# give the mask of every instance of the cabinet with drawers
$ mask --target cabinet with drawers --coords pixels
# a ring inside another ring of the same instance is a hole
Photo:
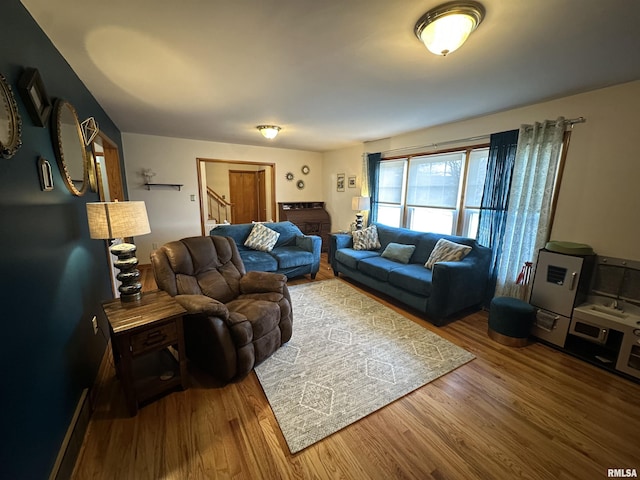
[[[329,245],[329,235],[331,231],[331,219],[329,213],[326,211],[324,202],[279,202],[279,220],[292,222],[306,235],[316,235],[321,237],[322,241],[322,252],[328,251]]]
[[[119,299],[104,303],[103,308],[109,323],[114,361],[117,375],[121,382],[129,412],[133,417],[137,412],[139,403],[176,388],[188,389],[183,328],[183,315],[187,313],[167,292],[159,291],[144,293],[139,302],[122,303]]]

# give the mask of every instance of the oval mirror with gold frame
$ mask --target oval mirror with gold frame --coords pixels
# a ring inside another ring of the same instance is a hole
[[[53,127],[52,131],[55,154],[65,184],[72,194],[80,196],[85,193],[88,183],[88,159],[81,127],[76,110],[69,102],[60,99],[54,104],[53,119]]]
[[[19,115],[16,101],[11,88],[4,76],[0,73],[0,154],[3,158],[8,159],[12,157],[17,151],[21,145],[21,119]]]

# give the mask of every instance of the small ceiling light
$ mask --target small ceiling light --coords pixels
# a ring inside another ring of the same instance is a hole
[[[260,125],[256,127],[265,138],[270,139],[270,140],[275,138],[278,134],[281,129],[281,127],[273,125]]]
[[[441,5],[425,13],[417,22],[414,31],[416,35],[433,54],[445,56],[459,48],[484,19],[485,9],[480,3],[473,1],[453,1]]]

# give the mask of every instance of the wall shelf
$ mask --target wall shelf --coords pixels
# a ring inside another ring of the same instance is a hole
[[[180,191],[183,184],[179,184],[159,183],[146,183],[144,184],[147,188],[147,190],[151,190],[151,187],[168,187],[175,188]]]

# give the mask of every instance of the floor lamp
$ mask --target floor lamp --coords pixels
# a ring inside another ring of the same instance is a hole
[[[131,201],[119,202],[91,202],[86,204],[90,235],[91,239],[122,239],[150,233],[150,228],[145,203],[141,201]],[[110,252],[118,258],[113,264],[120,270],[116,277],[121,283],[119,289],[121,302],[126,303],[140,300],[142,287],[139,281],[140,273],[137,268],[138,260],[135,255],[136,245],[128,243],[118,243],[110,247]]]

